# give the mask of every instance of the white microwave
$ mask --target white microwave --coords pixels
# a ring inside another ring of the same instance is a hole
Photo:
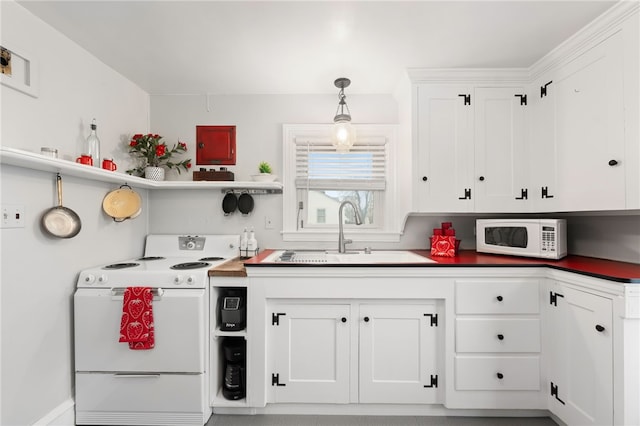
[[[562,219],[477,219],[476,224],[476,248],[477,252],[555,259],[559,259],[567,255],[566,228],[566,220]]]

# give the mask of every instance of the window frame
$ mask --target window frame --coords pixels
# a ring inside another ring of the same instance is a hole
[[[330,140],[333,124],[283,124],[283,228],[282,235],[283,241],[314,242],[337,241],[338,225],[325,227],[299,228],[298,215],[298,191],[305,191],[296,187],[296,141],[301,139],[318,140]],[[384,190],[375,195],[380,206],[381,222],[379,226],[371,227],[348,225],[344,227],[345,237],[351,239],[355,242],[396,242],[400,241],[401,231],[398,226],[399,215],[398,211],[397,142],[398,126],[389,124],[355,124],[356,136],[361,139],[374,138],[384,138],[386,145],[386,159],[385,172],[386,186]]]

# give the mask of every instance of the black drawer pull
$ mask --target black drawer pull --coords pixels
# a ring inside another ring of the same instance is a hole
[[[426,182],[428,180],[427,176],[423,176],[422,179],[422,180]]]
[[[595,326],[595,329],[599,332],[603,332],[605,330],[605,326],[604,328],[603,326],[598,324],[598,325]]]
[[[502,334],[498,334],[497,336],[498,340],[502,340],[500,341],[504,340],[504,335]]]
[[[610,166],[616,166],[618,163],[618,161],[613,159],[608,162],[609,167]]]
[[[341,320],[341,322],[345,323],[347,322],[347,318],[346,317],[342,317]]]
[[[496,375],[499,380],[500,378],[500,380],[504,378],[504,375],[501,373],[497,373],[497,375]]]
[[[368,316],[365,316],[364,319],[365,322],[369,322],[370,320]]]
[[[497,301],[501,302],[502,300],[503,302],[503,298],[502,296],[498,296],[496,297]]]

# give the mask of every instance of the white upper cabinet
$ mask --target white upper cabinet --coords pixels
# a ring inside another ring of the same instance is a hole
[[[437,86],[425,84],[416,86],[415,93],[416,141],[414,145],[414,209],[421,212],[473,212],[472,186],[473,182],[473,110],[469,103],[472,86]]]
[[[479,69],[411,70],[410,76],[414,83],[413,191],[415,212],[493,212],[510,213],[640,209],[639,62],[638,3],[622,2],[528,69]]]
[[[420,84],[416,86],[416,138],[414,148],[414,185],[415,209],[420,212],[522,212],[528,209],[527,165],[526,152],[526,93],[522,87],[478,87],[471,83],[457,86],[430,84]]]
[[[555,105],[555,99],[556,93],[551,88],[554,78],[554,74],[545,74],[535,81],[531,90],[529,110],[531,126],[529,128],[528,146],[529,172],[529,197],[531,204],[531,210],[536,212],[557,211],[558,199],[556,195],[558,190],[557,179],[557,152],[555,132],[555,122],[556,118]]]
[[[474,128],[475,164],[474,186],[475,190],[475,212],[520,212],[527,211],[529,194],[527,171],[528,164],[526,150],[526,114],[528,96],[523,88],[476,88],[475,93],[475,124]]]
[[[558,206],[560,210],[617,210],[626,208],[625,167],[625,139],[622,34],[618,32],[559,69],[553,82],[548,88],[548,92],[554,92],[555,132],[557,164]]]

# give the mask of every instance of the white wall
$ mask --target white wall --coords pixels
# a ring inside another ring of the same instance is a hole
[[[141,254],[147,229],[148,191],[141,191],[145,212],[135,220],[116,224],[101,211],[102,199],[113,185],[63,175],[63,204],[77,212],[82,221],[82,231],[73,239],[53,239],[44,235],[39,226],[40,214],[56,203],[54,174],[3,165],[0,174],[1,203],[25,206],[26,222],[25,228],[0,230],[1,273],[0,278],[1,360],[0,425],[29,425],[67,405],[73,393],[72,297],[78,272],[84,268]],[[88,133],[88,125],[94,116],[98,121],[103,153],[114,157],[120,166],[127,158],[123,145],[130,134],[148,130],[149,101],[146,93],[12,1],[0,1],[2,46],[31,54],[39,61],[39,95],[36,99],[1,85],[1,145],[37,152],[42,145],[58,148],[62,158],[72,159],[80,153],[81,143]]]
[[[268,161],[273,167],[273,173],[282,175],[282,125],[301,123],[331,123],[336,109],[338,100],[336,95],[281,95],[209,96],[210,111],[207,111],[207,99],[204,95],[196,96],[151,96],[151,130],[169,138],[179,138],[188,144],[190,158],[195,159],[195,125],[237,125],[237,165],[227,167],[235,173],[235,181],[247,181],[256,173],[259,161]],[[238,212],[225,217],[221,206],[223,195],[220,191],[182,191],[164,190],[151,193],[151,202],[154,212],[163,212],[150,217],[150,232],[171,233],[175,232],[224,233],[241,233],[244,227],[254,227],[261,248],[284,247],[280,233],[282,229],[282,195],[254,195],[255,207],[250,216],[243,216]],[[390,95],[350,95],[347,100],[354,123],[397,123],[397,101]],[[265,216],[269,216],[273,220],[274,230],[264,230]],[[170,178],[188,180],[193,178],[190,172],[179,176],[174,173]],[[407,139],[399,143],[411,143]]]
[[[191,158],[195,159],[195,125],[237,125],[237,165],[228,167],[235,173],[236,180],[250,180],[250,175],[255,173],[259,161],[269,161],[274,167],[274,174],[282,173],[282,123],[330,123],[337,102],[335,97],[317,95],[209,96],[210,111],[207,111],[207,97],[202,96],[151,96],[151,129],[156,133],[187,141]],[[224,217],[221,205],[224,194],[218,191],[184,191],[162,190],[150,194],[154,214],[150,218],[150,231],[158,233],[241,233],[244,227],[254,227],[261,248],[304,248],[312,244],[284,243],[280,235],[282,227],[282,195],[256,195],[254,211],[248,216],[243,216],[238,212]],[[550,214],[517,215],[519,217],[559,217],[568,219],[570,253],[640,263],[640,216],[637,211],[627,214],[603,216],[589,213],[556,215]],[[401,170],[405,180],[410,172],[410,97],[407,87],[401,86],[395,97],[383,95],[373,96],[349,96],[347,100],[355,122],[374,123],[401,123],[399,151]],[[427,248],[430,231],[444,220],[453,221],[464,248],[475,249],[475,215],[457,215],[439,216],[411,215],[406,222],[400,243],[374,244],[374,248]],[[190,171],[179,176],[174,173],[170,179],[192,179]],[[265,217],[270,217],[275,229],[264,229]],[[407,190],[402,193],[408,197],[412,191]],[[353,247],[365,247],[356,241]],[[506,215],[489,215],[494,218]],[[324,248],[334,247],[325,243]]]

